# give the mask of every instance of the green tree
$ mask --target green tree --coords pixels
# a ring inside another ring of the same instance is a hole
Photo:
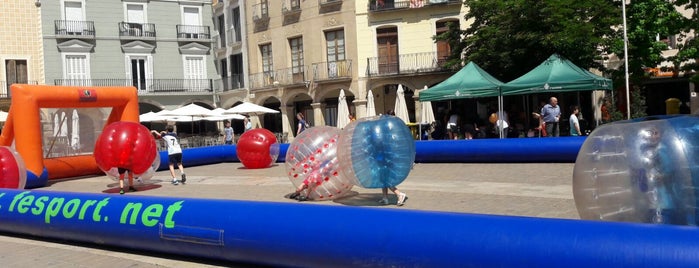
[[[673,2],[677,8],[688,10],[695,10],[691,14],[690,18],[685,19],[680,32],[677,38],[678,43],[677,47],[678,51],[677,55],[666,58],[668,61],[672,62],[675,70],[680,71],[691,72],[696,74],[691,77],[692,82],[699,83],[699,76],[695,73],[695,70],[699,70],[699,63],[695,59],[699,58],[699,41],[697,38],[689,37],[688,34],[696,29],[699,29],[699,13],[695,11],[699,10],[699,0],[677,0]]]
[[[658,66],[662,62],[666,60],[662,55],[662,52],[668,49],[668,44],[662,41],[665,37],[681,34],[683,29],[688,29],[689,24],[689,20],[677,11],[674,4],[670,1],[664,0],[633,0],[627,6],[626,11],[628,47],[628,66],[630,78],[635,85],[643,79],[645,79],[645,68]],[[623,36],[618,36],[611,47],[611,52],[617,55],[622,60],[624,56],[623,45]],[[622,67],[614,72],[614,77],[618,80],[624,77],[624,68]],[[670,61],[683,61],[684,59],[675,57]],[[617,35],[621,33],[620,30]]]
[[[446,35],[450,38],[459,38],[468,61],[474,61],[490,73],[504,81],[512,80],[530,70],[554,53],[559,53],[583,68],[602,67],[598,62],[600,56],[613,42],[612,38],[617,36],[616,30],[609,25],[618,25],[622,22],[617,2],[605,0],[559,0],[541,1],[519,0],[465,0],[464,4],[470,9],[464,19],[474,22],[465,30],[461,31],[459,35],[453,33]]]
[[[647,111],[646,100],[644,96],[640,87],[635,87],[631,91],[630,96],[631,108],[630,106],[631,114],[631,118],[638,118],[647,116],[646,109]]]

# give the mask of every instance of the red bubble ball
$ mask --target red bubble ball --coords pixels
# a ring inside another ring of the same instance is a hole
[[[0,146],[0,188],[24,189],[26,182],[26,169],[23,161],[21,157],[13,148],[5,146]]]
[[[114,168],[121,168],[129,170],[135,174],[141,174],[146,172],[150,167],[156,157],[157,149],[155,141],[149,129],[139,123],[120,121],[112,123],[105,127],[103,131],[96,141],[94,154],[96,162],[100,169],[106,172]]]
[[[275,162],[279,154],[279,146],[275,134],[266,129],[258,128],[245,132],[240,138],[236,146],[236,153],[238,158],[245,167],[252,169],[269,167],[273,163]]]

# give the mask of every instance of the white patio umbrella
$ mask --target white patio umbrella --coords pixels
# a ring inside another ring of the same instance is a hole
[[[139,122],[165,122],[169,121],[174,122],[191,122],[192,120],[197,121],[202,119],[198,118],[193,119],[189,116],[168,116],[163,114],[169,113],[172,111],[164,109],[158,112],[150,112],[143,114],[139,116]]]
[[[233,107],[226,110],[223,114],[245,114],[256,115],[268,113],[278,113],[280,112],[263,106],[262,106],[247,102],[243,102],[243,103]]]
[[[139,116],[139,122],[151,122],[157,115],[157,114],[151,111],[148,112],[140,115]]]
[[[215,116],[215,114],[212,114],[212,110],[206,108],[198,105],[194,103],[192,103],[185,106],[175,109],[171,111],[162,113],[161,115],[166,116],[172,116],[176,117],[171,119],[173,120],[168,119],[168,121],[183,122],[191,122],[191,128],[192,134],[194,131],[194,121],[200,121],[209,116]],[[189,117],[189,120],[186,118]]]
[[[434,115],[432,105],[430,101],[424,101],[426,102],[421,102],[421,116],[419,129],[420,131],[420,139],[422,139],[422,125],[425,124],[431,124],[436,121]],[[428,88],[425,84],[423,91],[427,89]]]
[[[71,143],[70,141],[71,147],[75,150],[81,149],[80,148],[80,132],[79,115],[77,109],[74,109],[72,114],[71,127]]]
[[[394,109],[395,115],[406,123],[410,123],[409,118],[407,107],[407,105],[405,99],[403,86],[400,83],[398,86],[396,100]]]
[[[184,116],[197,117],[201,117],[200,120],[205,117],[214,115],[216,114],[212,114],[212,110],[206,108],[193,103],[187,105],[173,110],[168,112],[164,112],[159,115],[168,116]],[[196,121],[193,118],[192,121]]]
[[[227,110],[222,108],[221,108],[217,108],[213,110],[212,111],[211,115],[203,118],[204,120],[211,121],[218,121],[235,119],[237,120],[241,120],[245,119],[245,116],[238,114],[225,114],[223,113]]]
[[[59,134],[59,137],[68,137],[68,131],[67,120],[67,116],[65,112],[62,112],[61,114],[61,118],[60,123],[61,121],[61,126]]]
[[[367,94],[366,114],[366,117],[376,116],[376,114],[375,103],[373,94],[371,90],[369,90]]]
[[[4,122],[6,121],[9,114],[8,112],[0,111],[0,122]]]
[[[338,98],[338,112],[337,127],[343,129],[346,125],[350,123],[349,118],[349,110],[344,89],[341,89],[340,94]]]

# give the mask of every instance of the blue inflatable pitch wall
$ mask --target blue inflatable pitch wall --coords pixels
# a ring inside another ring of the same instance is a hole
[[[698,228],[685,227],[535,218],[334,206],[322,205],[136,196],[114,196],[98,194],[0,189],[0,231],[122,247],[228,261],[276,266],[319,267],[601,267],[696,267],[699,260]]]
[[[504,139],[445,140],[416,141],[416,155],[415,162],[422,163],[574,163],[578,152],[586,137],[560,137],[558,138],[528,138]],[[238,162],[235,145],[221,145],[213,146],[183,149],[183,161],[186,166],[191,166],[213,164],[225,162]],[[284,162],[289,144],[280,144],[280,152],[277,162]],[[167,158],[167,152],[160,152],[161,162],[159,170],[168,169]]]

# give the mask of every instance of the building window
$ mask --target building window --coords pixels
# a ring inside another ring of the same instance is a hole
[[[126,22],[142,24],[147,22],[146,4],[141,4],[125,3],[125,18]]]
[[[139,90],[143,91],[148,89],[149,82],[152,76],[152,55],[126,55],[126,70],[127,78],[131,81],[131,85],[135,87]]]
[[[263,44],[265,45],[260,45],[260,50],[262,62],[262,69],[264,73],[271,74],[273,71],[272,50],[271,44]]]
[[[240,88],[244,87],[244,74],[243,59],[242,54],[235,54],[230,56],[230,63],[231,73],[233,84],[233,88]]]
[[[438,66],[444,66],[447,60],[451,55],[451,47],[447,41],[436,41],[437,51],[437,60]],[[435,30],[436,35],[439,35],[449,31],[449,27],[459,27],[459,21],[454,19],[454,20],[437,21],[436,26],[436,32]]]
[[[241,24],[240,9],[241,8],[237,7],[232,10],[232,23],[235,34],[235,41],[238,42],[242,41],[241,32]]]
[[[338,30],[334,31],[325,32],[326,38],[327,52],[327,56],[328,62],[333,62],[338,61],[345,60],[345,47],[344,30]]]
[[[291,55],[291,62],[293,78],[293,83],[302,83],[305,81],[304,72],[304,66],[303,41],[301,36],[296,38],[289,39],[289,43]]]
[[[206,78],[205,56],[183,56],[184,62],[184,66],[185,90],[201,90],[208,86]]]
[[[63,1],[63,18],[66,22],[65,23],[66,27],[65,31],[69,34],[82,34],[83,30],[83,21],[85,21],[84,5],[83,1]]]
[[[219,48],[225,48],[226,44],[226,35],[225,19],[224,15],[220,15],[217,20],[219,32],[220,41],[219,44]]]
[[[390,73],[397,73],[399,69],[399,61],[398,56],[399,52],[398,45],[398,32],[397,27],[393,26],[391,27],[381,28],[376,30],[377,37],[378,61],[379,73],[383,74]]]
[[[9,93],[9,89],[12,84],[28,84],[28,75],[27,60],[11,59],[7,59],[4,64],[5,66],[5,72],[6,82],[4,85],[0,80],[0,98],[5,98],[10,97]]]
[[[329,31],[325,33],[326,40],[327,54],[327,60],[328,62],[327,67],[328,77],[331,78],[337,77],[344,72],[344,61],[346,57],[345,52],[345,47],[344,30],[337,30],[335,31]]]
[[[63,77],[66,81],[65,85],[84,86],[90,86],[91,82],[89,81],[90,77],[90,69],[89,54],[63,54]]]
[[[261,0],[260,3],[260,9],[262,17],[263,18],[269,17],[268,16],[268,1],[266,0]]]

